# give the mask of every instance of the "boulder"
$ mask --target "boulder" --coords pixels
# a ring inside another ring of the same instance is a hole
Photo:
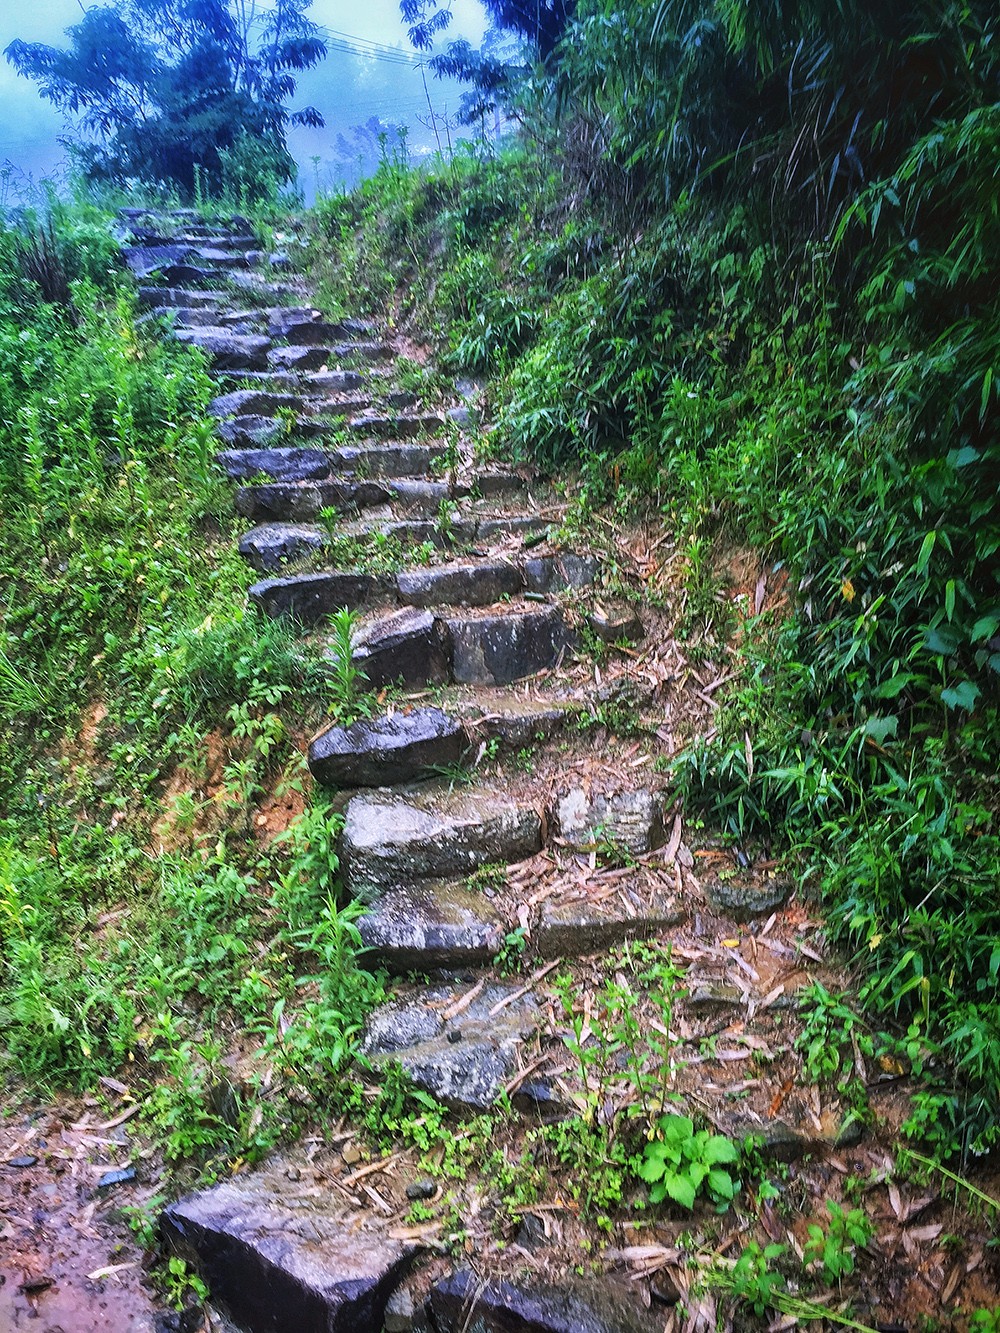
[[[213,399],[208,406],[209,414],[219,419],[244,417],[250,415],[260,417],[273,417],[282,412],[296,413],[302,411],[303,405],[301,397],[292,394],[274,393],[256,389],[245,389],[231,392]]]
[[[793,886],[789,880],[778,878],[754,884],[742,884],[734,881],[707,883],[705,887],[706,895],[712,908],[738,922],[746,922],[755,917],[766,915],[783,907],[791,895]]]
[[[323,509],[330,509],[342,514],[349,511],[355,503],[357,488],[349,483],[329,479],[321,481],[279,481],[241,487],[236,493],[234,502],[237,512],[253,521],[262,522],[273,520],[306,521],[317,518]]]
[[[523,567],[526,586],[532,592],[546,594],[582,589],[595,581],[600,568],[598,560],[592,556],[580,556],[567,551],[554,555],[534,557],[526,560]]]

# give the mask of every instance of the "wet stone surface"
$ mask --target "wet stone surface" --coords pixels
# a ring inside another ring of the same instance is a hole
[[[309,747],[308,762],[313,777],[322,784],[340,788],[389,786],[410,781],[437,768],[444,768],[458,763],[466,747],[465,734],[462,725],[438,708],[424,708],[358,720],[348,727],[333,726],[315,739]]]
[[[533,807],[520,807],[488,791],[463,792],[437,785],[408,792],[373,792],[355,796],[347,806],[341,842],[342,859],[348,891],[359,896],[376,896],[380,890],[410,883],[415,879],[466,875],[488,862],[511,862],[531,856],[541,848],[541,818]]]
[[[355,665],[364,672],[368,686],[374,690],[401,680],[406,685],[447,682],[450,678],[451,655],[450,643],[445,626],[426,610],[407,608],[377,620],[360,635],[353,656]]]
[[[397,581],[400,599],[410,604],[423,607],[449,605],[488,606],[506,596],[516,595],[523,586],[522,576],[517,567],[507,562],[496,562],[477,564],[457,564],[405,571],[398,574]]]
[[[785,905],[792,893],[792,885],[788,880],[775,879],[756,885],[743,885],[733,882],[708,882],[705,887],[709,902],[717,911],[724,912],[738,922],[745,922],[755,917],[767,915]]]
[[[573,788],[557,802],[557,818],[561,836],[571,847],[586,848],[605,842],[612,848],[617,846],[634,855],[640,855],[663,843],[664,832],[661,801],[653,793],[642,790],[609,796],[598,795],[589,797],[581,788]]]
[[[288,616],[305,626],[315,626],[343,607],[354,610],[389,596],[392,590],[392,583],[387,577],[352,571],[332,571],[263,580],[249,587],[248,598],[259,610],[272,617]]]
[[[653,1333],[662,1330],[663,1316],[644,1315],[636,1307],[634,1299],[614,1292],[608,1284],[575,1284],[573,1289],[556,1289],[543,1284],[519,1285],[504,1281],[487,1283],[469,1269],[460,1269],[434,1285],[431,1291],[431,1307],[438,1333]]]
[[[505,684],[554,666],[567,646],[567,630],[557,608],[544,608],[536,611],[473,618],[449,617],[447,623],[452,642],[452,672],[455,682],[475,684]]]
[[[654,895],[651,902],[630,903],[624,894],[597,901],[585,899],[561,903],[543,902],[536,940],[539,952],[543,957],[580,956],[606,949],[630,939],[648,937],[680,925],[687,915],[672,896],[660,894]]]
[[[329,476],[331,468],[330,457],[319,449],[290,447],[267,449],[255,448],[225,450],[216,455],[216,461],[231,479],[242,480],[258,476],[265,476],[277,481],[297,481],[323,479]]]
[[[320,550],[326,543],[326,538],[321,529],[307,525],[285,524],[265,524],[256,527],[244,534],[239,543],[239,552],[252,567],[262,572],[271,572],[280,569],[284,562],[312,551]]]
[[[503,937],[502,924],[488,911],[489,905],[482,895],[466,889],[464,881],[443,881],[393,889],[382,895],[373,907],[358,923],[362,939],[373,961],[398,973],[413,971],[421,972],[488,964],[499,950]]]
[[[463,998],[463,990],[446,987],[429,989],[413,999],[400,999],[378,1009],[369,1019],[362,1044],[363,1051],[375,1065],[397,1059],[416,1084],[454,1108],[479,1110],[489,1108],[517,1070],[516,1048],[534,1029],[538,1020],[537,1003],[529,996],[519,996],[515,987],[498,985],[486,985],[460,1013],[449,1019],[449,1005]]]
[[[291,1328],[304,1333],[381,1333],[386,1303],[406,1273],[417,1250],[409,1243],[393,1240],[365,1213],[345,1216],[332,1191],[302,1169],[279,1158],[262,1168],[187,1197],[166,1208],[161,1225],[168,1246],[200,1270],[216,1300],[247,1333],[287,1333]]]

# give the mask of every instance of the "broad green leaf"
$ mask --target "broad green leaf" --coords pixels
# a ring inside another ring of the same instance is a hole
[[[949,709],[961,708],[971,711],[980,695],[981,691],[977,685],[970,681],[963,681],[957,687],[943,689],[941,699]]]
[[[719,1164],[732,1163],[737,1161],[739,1157],[739,1152],[735,1144],[726,1137],[719,1135],[713,1135],[709,1139],[702,1154],[702,1160],[710,1166]]]
[[[885,717],[871,716],[866,722],[864,729],[865,736],[869,737],[878,744],[883,744],[887,738],[897,736],[899,719],[894,716]]]
[[[735,1183],[729,1173],[721,1169],[713,1169],[708,1176],[708,1185],[713,1194],[718,1197],[731,1200],[735,1193]]]
[[[899,672],[880,685],[874,692],[875,697],[886,699],[896,698],[908,685],[921,678],[915,673],[909,672]]]
[[[695,1188],[689,1179],[683,1175],[672,1175],[665,1178],[663,1182],[667,1193],[670,1197],[682,1206],[688,1209],[693,1209],[696,1196]]]
[[[1000,612],[991,612],[977,620],[973,625],[970,635],[971,641],[976,642],[986,640],[994,636],[1000,627]]]

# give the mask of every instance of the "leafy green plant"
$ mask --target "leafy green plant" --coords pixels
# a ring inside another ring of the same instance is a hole
[[[332,632],[329,654],[332,669],[330,679],[331,700],[328,711],[342,725],[347,726],[369,710],[362,694],[362,686],[366,678],[363,669],[357,666],[354,656],[354,638],[358,616],[347,608],[341,608],[332,614],[330,618]]]
[[[739,1151],[731,1140],[704,1130],[696,1131],[692,1119],[683,1115],[668,1113],[655,1122],[656,1137],[646,1144],[641,1155],[633,1159],[632,1168],[637,1176],[649,1185],[650,1201],[657,1204],[669,1199],[690,1210],[703,1192],[720,1208],[728,1207],[735,1195],[739,1182],[729,1169],[739,1161]]]
[[[830,1216],[825,1230],[819,1223],[810,1223],[808,1239],[804,1248],[805,1263],[818,1263],[826,1281],[839,1283],[854,1271],[856,1250],[865,1246],[875,1233],[875,1228],[861,1208],[854,1208],[848,1211],[833,1200],[827,1200],[827,1209]]]
[[[739,1302],[753,1311],[758,1317],[775,1308],[778,1295],[787,1290],[787,1283],[783,1274],[772,1267],[773,1262],[783,1256],[787,1247],[773,1242],[762,1249],[757,1242],[752,1241],[744,1247],[728,1275],[727,1288]]]

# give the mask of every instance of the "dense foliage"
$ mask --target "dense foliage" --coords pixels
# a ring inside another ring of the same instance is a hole
[[[288,123],[323,124],[313,107],[290,113],[285,104],[295,91],[296,74],[322,61],[327,48],[306,13],[312,0],[278,0],[269,8],[248,7],[233,0],[128,0],[118,5],[86,9],[80,22],[68,30],[70,45],[65,49],[15,40],[4,53],[19,73],[37,81],[42,96],[77,119],[85,140],[71,145],[85,174],[93,180],[163,184],[191,197],[197,189],[211,195],[238,178],[259,189],[270,182],[292,180],[295,169],[284,140]]]
[[[496,442],[504,452],[553,467],[579,464],[591,501],[658,505],[704,577],[706,544],[751,543],[767,551],[790,604],[743,627],[743,675],[720,718],[719,737],[678,764],[680,788],[740,843],[785,849],[806,887],[825,896],[831,930],[864,961],[863,1001],[909,1026],[909,1055],[926,1074],[910,1131],[980,1150],[1000,1134],[1000,844],[996,758],[1000,750],[1000,501],[997,362],[1000,351],[1000,98],[993,5],[771,5],[634,0],[627,5],[586,2],[518,107],[526,132],[500,161],[461,157],[435,173],[408,174],[391,162],[353,198],[324,203],[319,226],[340,245],[330,292],[365,289],[378,304],[400,280],[439,330],[446,364],[495,376]]]

